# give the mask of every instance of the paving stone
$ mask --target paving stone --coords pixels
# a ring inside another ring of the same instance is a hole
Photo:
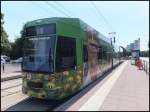
[[[131,110],[136,111],[141,111],[148,110],[149,108],[149,77],[144,71],[136,70],[138,69],[134,66],[130,65],[129,61],[128,64],[115,84],[105,100],[104,101],[104,102],[100,108],[100,110],[114,110],[115,108],[115,111],[127,111]]]

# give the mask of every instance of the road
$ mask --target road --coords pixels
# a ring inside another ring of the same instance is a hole
[[[18,92],[21,92],[22,79],[20,78],[18,79],[16,79],[2,82],[1,85],[1,98],[9,95],[14,94]]]
[[[1,67],[1,74],[4,75],[5,73],[9,73],[17,71],[21,71],[21,64],[19,63],[6,63],[5,66],[5,71],[3,73],[2,66]]]
[[[55,107],[56,106],[65,101],[44,100],[34,98],[30,98],[26,95],[23,94],[21,90],[22,86],[22,79],[20,78],[18,79],[17,79],[1,82],[1,110],[4,111],[21,111],[19,110],[26,111],[41,111],[45,110],[45,111]]]
[[[18,93],[6,96],[7,97],[2,97],[1,100],[1,111],[3,111],[12,106],[22,101],[23,101],[23,100],[28,98],[29,97],[25,95],[20,92],[18,92]]]
[[[21,88],[22,86],[22,79],[20,78],[21,79],[16,79],[8,81],[2,82],[1,85],[2,85],[1,92],[2,93],[1,96],[1,110],[4,111],[42,111],[47,110],[51,108],[53,108],[57,105],[61,103],[61,102],[50,100],[43,100],[34,98],[30,98],[26,95],[22,94]]]
[[[3,111],[9,107],[25,99],[26,97],[27,99],[27,96],[22,94],[21,89],[22,83],[22,79],[20,78],[18,79],[16,79],[7,81],[1,82],[1,110]]]

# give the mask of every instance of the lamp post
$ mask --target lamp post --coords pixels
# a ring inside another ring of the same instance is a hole
[[[115,43],[115,38],[116,32],[111,32],[107,33],[109,34],[111,41],[111,45],[112,43],[112,38],[113,40],[114,38],[113,43]]]
[[[116,35],[116,32],[111,32],[107,33],[109,34],[111,42],[111,45],[113,49],[112,54],[112,70],[113,68],[113,60],[114,52],[113,43],[115,43],[115,36],[113,35]],[[111,40],[114,39],[114,41]]]

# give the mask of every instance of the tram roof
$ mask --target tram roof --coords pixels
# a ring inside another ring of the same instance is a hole
[[[50,17],[52,18],[47,18],[39,19],[27,22],[24,26],[24,27],[28,27],[37,25],[46,24],[53,23],[62,22],[73,26],[76,27],[80,28],[85,31],[89,30],[93,31],[97,33],[98,37],[99,38],[109,43],[110,43],[110,39],[105,36],[99,32],[89,25],[81,20],[82,19],[76,18],[72,18],[58,17]]]

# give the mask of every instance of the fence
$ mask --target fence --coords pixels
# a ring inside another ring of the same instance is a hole
[[[149,74],[149,61],[143,60],[142,61],[142,66],[143,70],[147,73],[145,74]]]

